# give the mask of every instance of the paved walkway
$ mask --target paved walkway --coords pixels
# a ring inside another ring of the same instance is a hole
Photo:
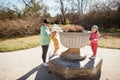
[[[47,67],[45,67],[42,65],[41,54],[41,48],[39,47],[35,47],[37,48],[34,48],[26,50],[16,51],[14,52],[0,53],[0,80],[58,80],[60,79],[52,74],[48,74],[47,69]],[[98,57],[99,55],[102,59],[103,57],[103,61],[102,70],[101,79],[99,80],[120,80],[120,50],[113,49],[109,49],[99,48],[98,51]],[[89,55],[91,54],[91,50],[89,46],[86,47],[81,50],[81,51],[88,54]]]

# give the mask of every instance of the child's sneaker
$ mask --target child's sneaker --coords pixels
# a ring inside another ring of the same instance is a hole
[[[88,58],[91,59],[91,60],[96,58],[96,56],[92,56]]]
[[[47,67],[49,65],[47,63],[43,63],[43,65]]]

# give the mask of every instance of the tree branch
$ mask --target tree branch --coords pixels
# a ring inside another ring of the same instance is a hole
[[[27,4],[25,0],[22,1],[26,4],[24,5],[28,6],[30,9],[31,7],[28,3]]]

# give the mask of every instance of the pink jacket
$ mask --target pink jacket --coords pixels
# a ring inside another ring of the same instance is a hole
[[[92,32],[89,39],[90,39],[91,43],[98,43],[98,33],[94,33]]]

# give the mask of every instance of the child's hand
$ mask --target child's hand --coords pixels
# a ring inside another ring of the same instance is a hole
[[[87,31],[87,33],[93,33],[91,31]]]
[[[57,35],[56,34],[56,31],[55,31],[50,34],[53,36]]]

